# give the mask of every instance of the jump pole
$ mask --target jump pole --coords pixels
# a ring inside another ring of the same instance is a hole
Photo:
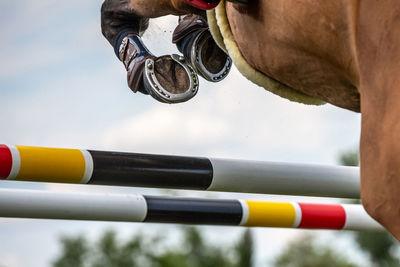
[[[360,198],[359,168],[355,167],[313,165],[309,164],[294,164],[241,160],[156,155],[132,153],[69,149],[0,145],[0,179],[23,181],[109,185],[183,189],[254,193],[332,197],[341,198]]]
[[[0,189],[0,217],[29,218],[82,220],[138,222],[220,225],[291,228],[343,230],[372,231],[384,231],[383,227],[366,214],[362,206],[353,204],[326,204],[287,202],[272,202],[248,200],[163,197],[132,194],[88,193],[66,192],[57,192],[45,190],[5,189]]]

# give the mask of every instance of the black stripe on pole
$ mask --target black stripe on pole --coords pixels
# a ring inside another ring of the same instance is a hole
[[[148,222],[176,223],[191,224],[239,225],[242,218],[242,208],[240,202],[237,200],[214,200],[190,198],[171,198],[165,197],[143,196],[146,200],[148,209],[146,219],[143,221]]]
[[[205,158],[188,157],[155,155],[130,153],[94,151],[89,151],[92,156],[94,164],[93,174],[88,184],[114,185],[129,186],[152,187],[184,189],[191,189],[204,190],[208,188],[212,182],[213,172],[212,165],[209,159]]]

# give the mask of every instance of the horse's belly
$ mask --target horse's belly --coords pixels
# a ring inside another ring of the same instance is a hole
[[[272,78],[296,90],[338,106],[356,111],[360,111],[360,101],[357,89],[359,78],[355,47],[355,30],[356,0],[315,1],[311,0],[252,0],[247,8],[240,8],[236,5],[227,2],[227,14],[234,38],[243,56],[250,65]]]

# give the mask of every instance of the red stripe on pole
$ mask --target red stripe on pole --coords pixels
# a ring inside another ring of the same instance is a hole
[[[299,228],[306,228],[329,229],[341,229],[344,227],[346,220],[346,214],[344,209],[341,205],[329,204],[319,204],[303,203],[299,203],[302,213],[302,218],[300,223]]]
[[[0,179],[6,179],[9,175],[11,171],[12,167],[12,155],[10,149],[5,145],[0,145]]]

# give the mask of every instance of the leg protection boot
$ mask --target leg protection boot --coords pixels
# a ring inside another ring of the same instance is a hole
[[[177,46],[178,50],[184,55],[186,61],[190,63],[197,73],[207,80],[213,82],[218,82],[225,78],[228,74],[231,68],[232,62],[229,56],[221,49],[218,46],[213,39],[209,30],[208,25],[205,19],[198,15],[192,15],[194,14],[186,16],[181,19],[173,34],[173,41]]]

